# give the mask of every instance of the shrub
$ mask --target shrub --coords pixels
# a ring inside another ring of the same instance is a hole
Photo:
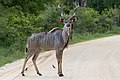
[[[77,10],[77,14],[78,20],[75,27],[76,32],[77,32],[81,34],[87,34],[92,33],[92,34],[97,32],[97,28],[98,28],[97,24],[99,16],[100,16],[98,12],[93,9],[89,8],[80,8]]]

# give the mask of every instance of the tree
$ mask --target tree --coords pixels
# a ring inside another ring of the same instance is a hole
[[[102,10],[103,11],[106,9],[114,8],[113,9],[116,7],[119,7],[120,3],[120,0],[88,0],[88,7],[89,7],[93,8],[99,12],[99,14],[102,14]]]
[[[26,13],[37,14],[39,14],[39,11],[44,10],[44,4],[47,4],[52,5],[53,0],[0,0],[0,2],[3,6],[10,7],[16,6],[16,7]]]

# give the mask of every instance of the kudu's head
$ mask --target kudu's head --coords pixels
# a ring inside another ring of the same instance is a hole
[[[60,20],[63,24],[64,22],[64,29],[66,29],[68,36],[72,33],[72,24],[76,22],[77,21],[76,10],[79,6],[80,5],[76,6],[76,8],[74,10],[74,14],[68,19],[66,19],[65,15],[64,17],[64,12],[61,6],[59,4],[58,7],[61,11],[61,16]]]

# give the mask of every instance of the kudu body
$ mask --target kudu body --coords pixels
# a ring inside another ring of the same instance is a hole
[[[72,30],[71,25],[76,21],[76,17],[75,10],[76,10],[78,6],[74,9],[74,15],[72,16],[67,20],[64,16],[63,10],[59,5],[58,8],[61,9],[61,22],[65,23],[64,24],[64,25],[63,29],[57,28],[55,28],[48,32],[43,32],[34,34],[28,38],[27,43],[27,49],[28,49],[26,58],[25,59],[25,60],[21,74],[24,76],[25,76],[24,73],[25,67],[27,62],[29,58],[33,55],[33,56],[32,60],[35,68],[38,75],[42,76],[42,75],[39,71],[36,64],[36,60],[42,49],[47,50],[55,50],[56,52],[56,56],[58,64],[58,74],[60,77],[63,76],[62,69],[62,59],[63,51],[67,46],[69,42],[69,38],[71,34]]]

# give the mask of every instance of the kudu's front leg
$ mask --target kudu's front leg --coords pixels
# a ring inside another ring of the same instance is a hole
[[[60,77],[64,76],[62,73],[62,59],[63,51],[56,51],[56,56],[58,64],[58,74]]]

